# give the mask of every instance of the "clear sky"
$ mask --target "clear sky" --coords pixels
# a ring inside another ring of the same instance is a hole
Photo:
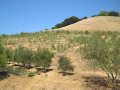
[[[85,16],[90,16],[94,15],[103,10],[108,11],[116,11],[120,12],[120,0],[0,0],[0,34],[13,34],[23,32],[33,32],[51,28],[51,27],[67,18],[71,16],[76,16],[80,18],[84,17]]]

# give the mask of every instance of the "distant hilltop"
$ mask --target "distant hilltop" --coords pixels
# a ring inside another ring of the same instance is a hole
[[[70,30],[75,31],[91,31],[89,32],[96,31],[120,31],[120,17],[112,16],[98,16],[94,17],[91,17],[87,19],[82,20],[78,22],[64,27],[56,29],[57,30],[65,30],[72,31]]]

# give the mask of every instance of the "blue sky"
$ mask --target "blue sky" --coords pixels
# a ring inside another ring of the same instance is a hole
[[[34,32],[50,28],[56,24],[71,16],[76,16],[80,18],[84,17],[85,16],[90,16],[94,15],[103,10],[108,11],[116,11],[120,12],[120,0],[0,0],[0,34],[13,34],[23,32]]]

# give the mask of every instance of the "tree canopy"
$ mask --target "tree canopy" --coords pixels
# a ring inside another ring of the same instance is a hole
[[[72,16],[66,19],[62,22],[57,24],[53,27],[52,28],[52,29],[59,28],[72,24],[77,22],[81,20],[80,18],[79,20],[79,18],[75,16]]]
[[[109,11],[102,11],[97,15],[100,16],[119,16],[119,12],[113,11],[107,12]]]

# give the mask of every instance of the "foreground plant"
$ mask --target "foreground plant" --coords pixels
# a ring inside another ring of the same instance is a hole
[[[58,69],[62,70],[62,73],[65,74],[69,73],[69,72],[74,70],[74,69],[69,59],[70,58],[68,58],[64,56],[60,56],[60,58],[58,62],[59,65]]]
[[[117,38],[112,38],[112,37],[109,39],[102,38],[98,35],[94,35],[90,37],[87,43],[87,44],[84,45],[84,47],[81,47],[81,53],[85,59],[87,59],[88,62],[92,64],[91,65],[95,68],[98,67],[96,68],[101,68],[108,76],[112,81],[113,83],[116,82],[117,78],[118,79],[120,72],[120,38],[116,37]]]
[[[54,54],[47,49],[45,48],[42,49],[40,48],[39,47],[34,56],[35,64],[37,67],[42,67],[44,72],[46,71],[46,70],[50,65],[52,61],[51,59],[53,58]]]
[[[21,63],[23,67],[24,66],[27,67],[31,67],[31,65],[33,61],[33,53],[31,49],[26,48],[22,47],[18,47],[15,51],[15,55],[14,56],[15,62],[19,63],[17,64]]]
[[[0,71],[3,71],[6,67],[7,61],[5,51],[5,49],[2,43],[0,41]]]

